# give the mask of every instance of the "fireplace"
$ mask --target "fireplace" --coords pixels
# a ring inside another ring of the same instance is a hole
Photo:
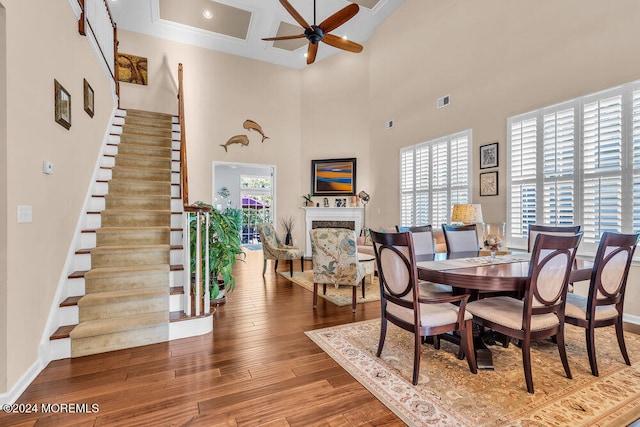
[[[305,235],[305,257],[310,258],[312,254],[311,251],[311,245],[309,237],[309,231],[314,228],[347,228],[355,230],[358,237],[362,226],[362,217],[363,207],[302,207],[305,211],[305,222],[306,226]]]

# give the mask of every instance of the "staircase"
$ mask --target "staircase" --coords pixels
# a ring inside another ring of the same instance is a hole
[[[75,357],[160,342],[191,334],[184,331],[171,333],[170,320],[185,320],[182,308],[184,289],[173,285],[182,281],[183,265],[181,220],[182,216],[179,181],[179,161],[175,161],[174,116],[128,109],[113,128],[96,183],[81,240],[84,247],[76,252],[75,271],[69,275],[68,296],[61,304],[60,323],[76,323],[62,326],[51,336],[51,340],[67,340],[60,350],[53,350],[54,358]],[[202,327],[196,326],[195,333],[201,333]],[[70,351],[65,347],[70,340]]]

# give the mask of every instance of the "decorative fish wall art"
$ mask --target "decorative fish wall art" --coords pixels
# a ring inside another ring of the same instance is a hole
[[[225,144],[220,144],[225,150],[225,152],[228,152],[228,147],[233,144],[240,144],[243,146],[249,146],[249,137],[246,135],[235,135],[230,138]],[[256,122],[252,120],[246,119],[243,124],[243,128],[251,131],[255,131],[260,134],[262,137],[261,143],[266,139],[270,139],[265,134],[261,126]]]

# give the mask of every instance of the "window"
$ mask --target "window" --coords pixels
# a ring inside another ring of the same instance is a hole
[[[470,163],[471,129],[455,134],[401,149],[400,156],[400,222],[403,226],[431,224],[435,228],[447,223],[450,217],[452,205],[456,203],[468,203],[470,199]]]
[[[603,232],[640,232],[640,203],[635,202],[640,196],[640,81],[618,87],[510,118],[507,122],[509,171],[508,175],[508,236],[511,246],[526,247],[529,224],[560,225],[581,224],[584,232],[583,249],[594,253]]]
[[[242,244],[252,244],[259,243],[259,237],[256,226],[257,224],[267,222],[272,222],[272,203],[273,199],[272,176],[257,176],[241,175],[240,180],[242,207],[243,216],[242,223]]]

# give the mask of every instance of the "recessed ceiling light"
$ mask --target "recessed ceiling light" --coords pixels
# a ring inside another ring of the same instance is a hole
[[[342,38],[342,39],[347,40],[348,39],[347,35],[343,35]]]
[[[303,55],[305,58],[308,56],[308,53],[305,52]]]
[[[210,9],[209,11],[208,9],[203,11],[203,16],[207,19],[211,19],[213,16],[213,14]]]

